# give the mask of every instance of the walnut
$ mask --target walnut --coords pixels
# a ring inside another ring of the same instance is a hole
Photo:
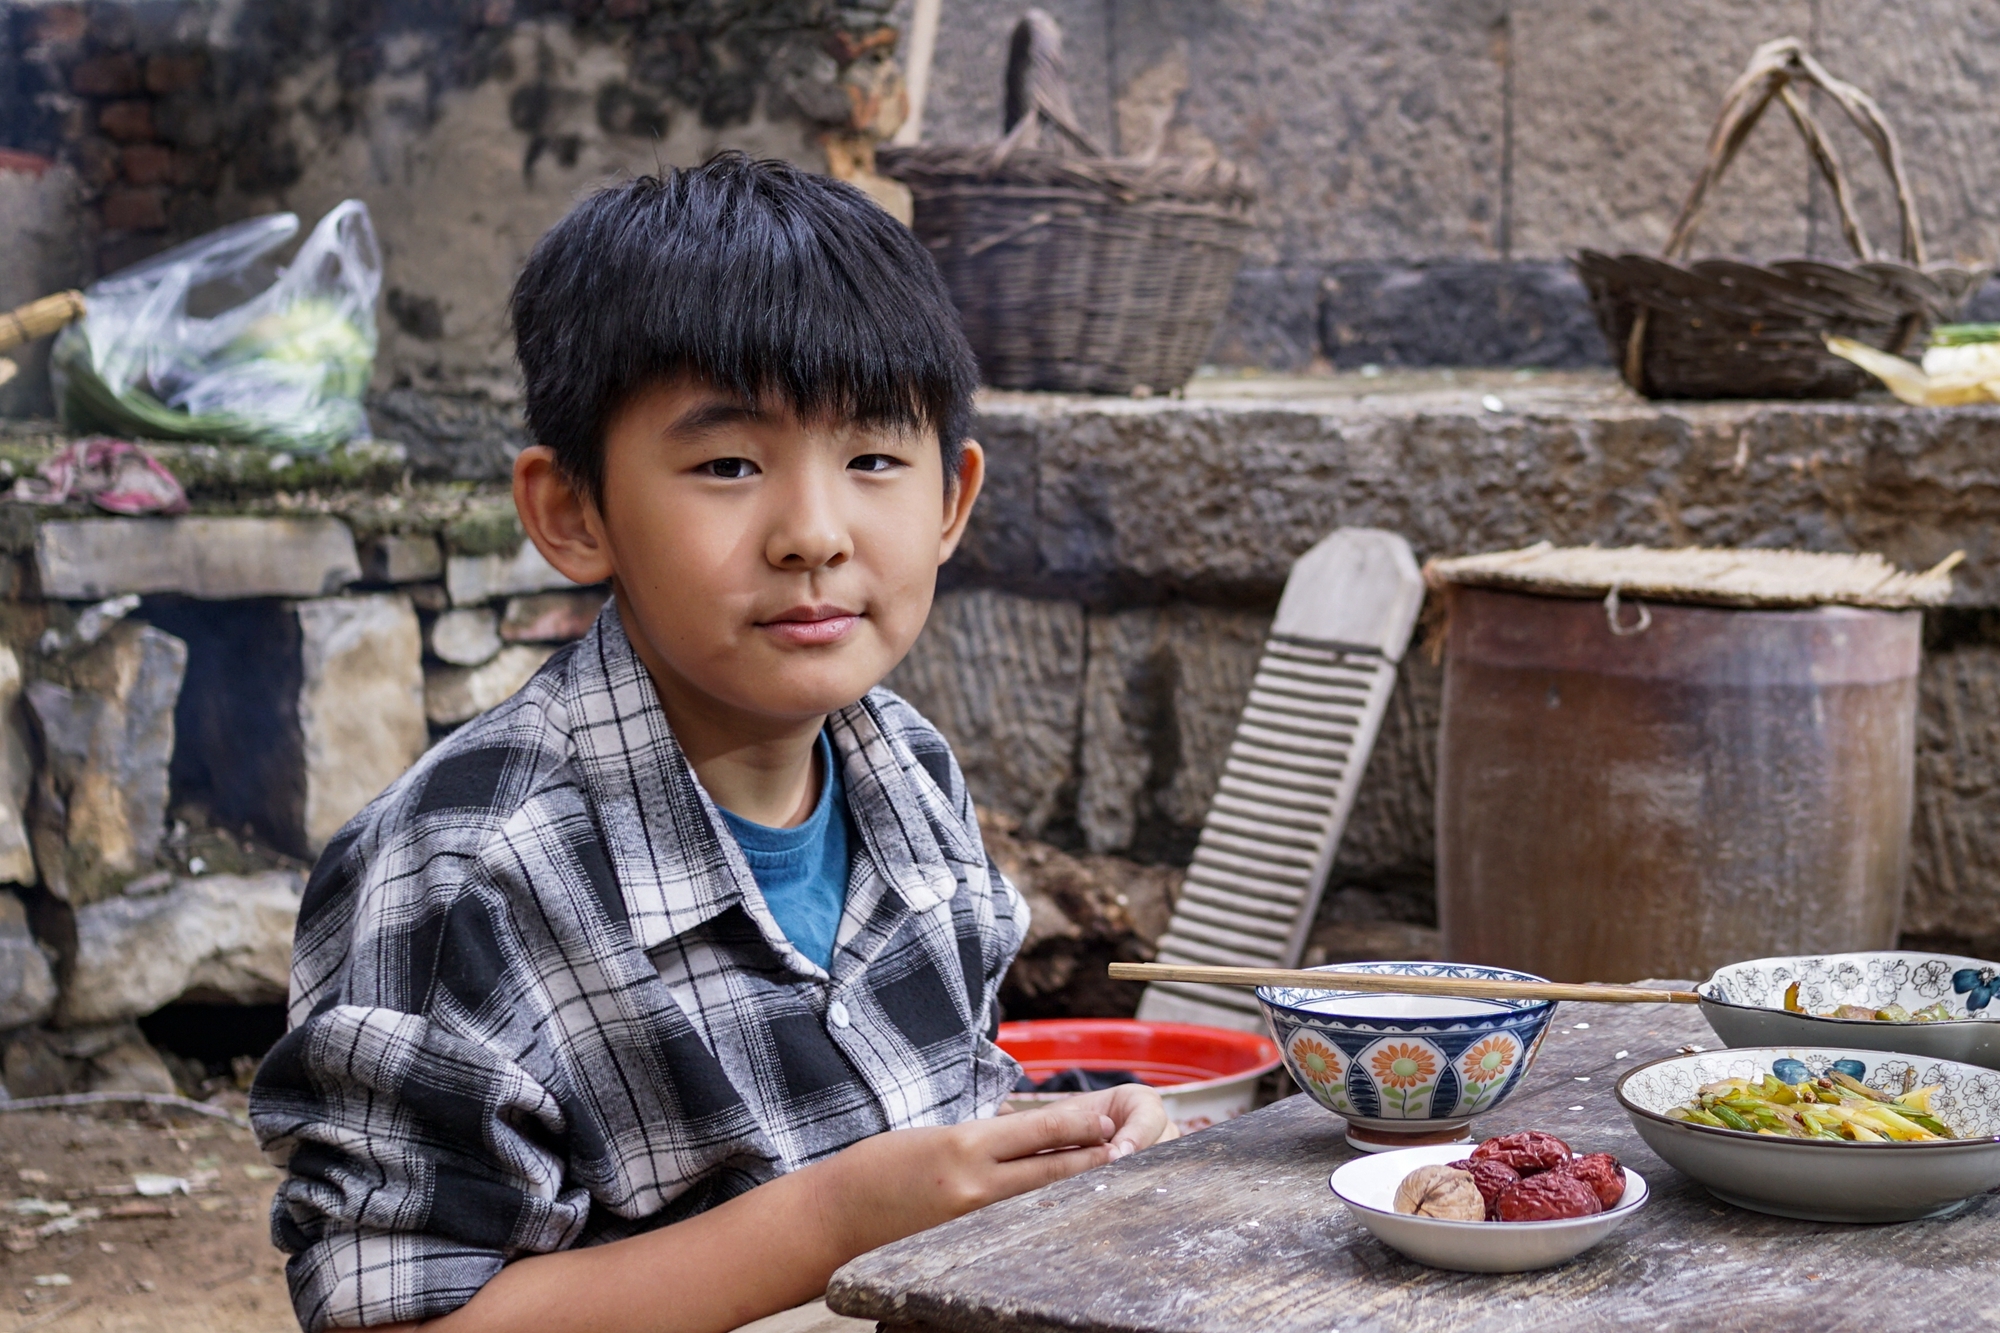
[[[1396,1212],[1447,1220],[1483,1221],[1487,1215],[1485,1202],[1471,1174],[1448,1166],[1434,1165],[1419,1168],[1403,1178],[1396,1191],[1394,1206]]]

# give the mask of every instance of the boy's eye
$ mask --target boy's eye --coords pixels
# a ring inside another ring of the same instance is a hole
[[[889,455],[876,453],[860,455],[847,464],[850,469],[866,472],[885,472],[901,465],[900,460]]]
[[[749,460],[741,458],[721,458],[702,464],[698,470],[715,477],[723,479],[739,479],[754,475],[757,469]]]

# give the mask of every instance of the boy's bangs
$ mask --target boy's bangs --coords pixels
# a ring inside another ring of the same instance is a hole
[[[824,262],[831,257],[811,252],[817,238],[790,236],[760,252],[690,256],[680,291],[655,303],[633,342],[636,354],[619,387],[619,396],[678,373],[764,409],[786,408],[802,421],[913,429],[950,437],[954,451],[966,423],[952,420],[960,388],[947,341],[926,325],[929,310],[895,299],[894,275],[855,273],[856,265]],[[753,300],[731,294],[763,292]]]
[[[611,415],[630,393],[654,383],[689,377],[760,405],[782,402],[802,418],[936,431],[950,477],[969,422],[975,365],[933,262],[909,231],[854,188],[789,167],[728,154],[698,169],[636,180],[588,199],[542,240],[515,290],[514,311],[531,430],[593,492],[601,478],[601,438]]]

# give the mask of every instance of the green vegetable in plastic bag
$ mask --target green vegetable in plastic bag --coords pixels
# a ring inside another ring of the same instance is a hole
[[[369,434],[362,401],[378,344],[373,305],[380,286],[380,255],[364,204],[350,199],[326,214],[289,264],[272,275],[270,255],[298,232],[297,215],[279,214],[235,224],[105,278],[86,291],[89,314],[59,337],[52,358],[57,401],[65,422],[76,429],[184,440],[224,440],[313,453]],[[189,307],[214,308],[211,314],[192,314]]]

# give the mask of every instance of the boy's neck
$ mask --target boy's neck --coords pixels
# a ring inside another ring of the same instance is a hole
[[[675,737],[700,783],[717,805],[742,819],[772,827],[791,828],[807,820],[817,805],[821,778],[815,763],[817,742],[826,718],[774,719],[737,710],[694,689],[659,661],[642,635],[632,633],[627,619],[628,638],[646,666]]]
[[[688,728],[669,706],[668,717],[698,779],[717,805],[748,822],[787,829],[807,821],[817,804],[821,779],[815,761],[819,724],[797,733],[746,741],[739,737],[719,738],[713,746],[690,744]]]

